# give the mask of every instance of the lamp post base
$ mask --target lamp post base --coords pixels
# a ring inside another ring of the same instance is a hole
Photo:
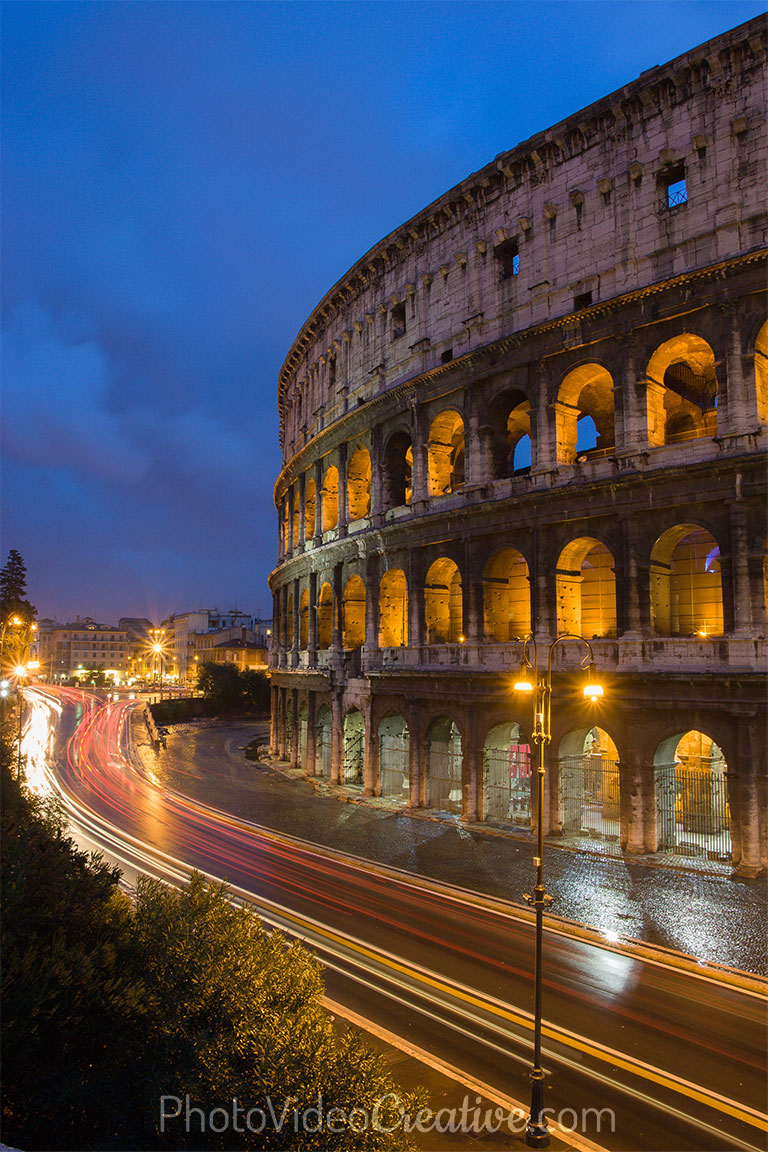
[[[525,1143],[530,1148],[548,1148],[550,1144],[550,1134],[548,1129],[545,1124],[535,1124],[529,1123],[526,1128],[525,1135]]]
[[[531,1148],[548,1148],[550,1143],[550,1133],[542,1116],[544,1103],[543,1096],[543,1085],[544,1073],[538,1065],[530,1074],[532,1087],[531,1104],[531,1110],[525,1132],[525,1141],[527,1146]]]

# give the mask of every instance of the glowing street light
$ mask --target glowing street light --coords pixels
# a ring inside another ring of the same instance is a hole
[[[563,633],[549,646],[546,673],[539,674],[538,650],[534,637],[530,635],[524,640],[521,664],[514,687],[514,691],[530,695],[533,705],[533,727],[532,738],[539,750],[537,773],[537,844],[535,857],[536,881],[533,896],[525,892],[524,899],[535,911],[534,997],[534,1043],[533,1066],[530,1073],[531,1085],[531,1107],[526,1128],[526,1145],[532,1148],[548,1148],[550,1141],[550,1134],[543,1113],[544,1098],[543,1089],[544,1072],[541,1065],[543,922],[543,912],[554,900],[546,891],[543,878],[543,821],[545,768],[544,763],[544,748],[551,740],[552,653],[558,645],[567,641],[576,641],[586,646],[588,653],[581,665],[588,672],[583,691],[585,698],[593,702],[603,697],[603,687],[596,679],[596,669],[591,646],[586,639],[576,634]],[[534,662],[532,666],[528,655],[529,646],[533,650]]]

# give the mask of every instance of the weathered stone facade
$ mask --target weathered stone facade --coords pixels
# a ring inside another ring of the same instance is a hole
[[[589,640],[607,692],[591,712],[575,691],[586,646],[570,641],[554,650],[552,732],[548,753],[546,828],[553,834],[579,833],[631,853],[705,853],[749,876],[766,867],[765,658],[766,654],[765,451],[768,417],[768,330],[765,295],[766,29],[756,19],[667,64],[497,158],[377,244],[323,298],[295,340],[278,380],[284,465],[274,491],[280,526],[278,564],[271,578],[274,602],[272,747],[312,773],[435,808],[524,825],[532,820],[527,759],[532,707],[511,690],[527,634],[534,635],[540,654],[564,631]]]

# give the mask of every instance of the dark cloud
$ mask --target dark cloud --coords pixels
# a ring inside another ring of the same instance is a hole
[[[3,4],[3,546],[19,548],[28,565],[31,596],[43,615],[91,614],[113,622],[122,614],[160,615],[204,605],[265,611],[277,536],[272,491],[279,466],[275,380],[290,343],[314,304],[363,252],[394,227],[498,153],[671,57],[762,10],[752,2],[606,3],[145,3]]]

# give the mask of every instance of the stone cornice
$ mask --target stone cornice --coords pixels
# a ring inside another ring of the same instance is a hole
[[[724,278],[744,267],[767,262],[768,250],[763,248],[700,269],[688,271],[670,279],[655,282],[603,302],[599,302],[579,312],[577,320],[569,313],[505,337],[476,349],[445,364],[437,365],[427,371],[398,382],[367,400],[364,404],[352,409],[319,433],[299,449],[281,471],[274,486],[274,497],[276,506],[280,495],[314,459],[332,450],[338,442],[351,438],[361,423],[367,429],[371,423],[371,413],[403,400],[408,401],[414,393],[428,383],[443,377],[448,378],[468,368],[482,368],[485,363],[520,347],[526,342],[576,323],[582,326],[599,317],[611,315],[641,300],[671,292],[686,286]]]

